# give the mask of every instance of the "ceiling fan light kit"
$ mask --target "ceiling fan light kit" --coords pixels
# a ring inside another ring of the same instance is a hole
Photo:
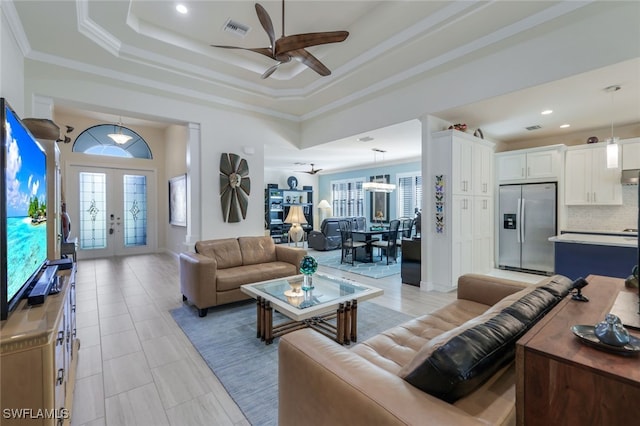
[[[345,41],[349,34],[347,31],[335,31],[297,34],[288,36],[285,36],[285,4],[282,0],[282,34],[280,38],[275,39],[275,31],[271,19],[265,8],[258,3],[255,4],[256,13],[261,24],[268,36],[270,43],[269,47],[263,48],[246,48],[237,46],[217,45],[210,46],[220,48],[246,50],[261,54],[275,60],[275,64],[267,69],[261,76],[262,79],[266,79],[276,71],[280,65],[290,62],[292,59],[296,59],[322,76],[327,76],[332,73],[329,69],[306,49],[308,47]]]

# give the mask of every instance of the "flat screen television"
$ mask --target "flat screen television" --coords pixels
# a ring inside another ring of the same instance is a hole
[[[0,194],[0,319],[5,320],[26,292],[47,261],[47,230],[46,209],[47,205],[46,170],[46,154],[42,147],[23,124],[15,112],[4,98],[0,98],[0,116],[2,148],[0,152],[0,162],[3,166],[0,176],[1,189]]]

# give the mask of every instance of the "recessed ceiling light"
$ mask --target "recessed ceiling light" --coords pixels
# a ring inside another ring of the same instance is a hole
[[[570,127],[570,124],[564,124],[559,127],[561,128],[566,128]]]
[[[547,109],[549,110],[545,110],[540,113],[543,115],[548,115],[553,113],[553,110]]]
[[[188,12],[188,10],[186,6],[182,4],[178,4],[177,6],[176,4],[176,9],[179,13],[183,14],[187,14]]]

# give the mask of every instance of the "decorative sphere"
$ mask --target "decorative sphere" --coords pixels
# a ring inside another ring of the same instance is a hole
[[[311,256],[307,255],[305,256],[304,256],[300,263],[300,272],[305,275],[310,275],[314,274],[317,270],[318,266],[318,264],[315,258]]]

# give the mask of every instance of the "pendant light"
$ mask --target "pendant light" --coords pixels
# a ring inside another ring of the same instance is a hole
[[[611,138],[607,140],[606,150],[607,162],[607,168],[619,168],[619,146],[617,142],[618,138],[614,137],[613,128],[614,113],[613,106],[613,96],[615,92],[621,89],[621,85],[614,85],[604,88],[605,92],[611,93]]]
[[[371,192],[384,192],[388,193],[393,192],[396,188],[395,184],[386,183],[382,182],[371,181],[369,182],[364,182],[362,186],[363,190]],[[377,163],[377,157],[376,153],[382,153],[384,158],[384,150],[376,148],[372,148],[372,151],[374,151],[374,167]]]
[[[119,120],[119,121],[115,127],[114,129],[114,133],[107,134],[108,137],[112,139],[115,143],[120,145],[125,144],[132,139],[132,136],[128,135],[122,133],[122,129],[123,125],[122,123],[121,116]]]

